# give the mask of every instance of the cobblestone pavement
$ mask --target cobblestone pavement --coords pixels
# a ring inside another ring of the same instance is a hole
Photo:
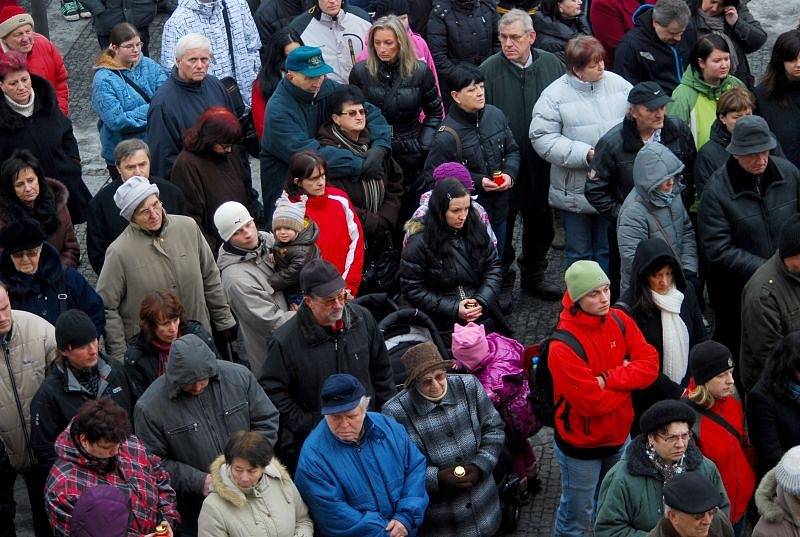
[[[84,178],[90,190],[95,193],[107,180],[105,164],[99,156],[99,142],[96,129],[97,118],[91,107],[91,93],[92,67],[99,53],[96,38],[90,22],[67,23],[61,18],[57,2],[52,2],[48,10],[51,37],[63,53],[70,78],[71,102],[71,115],[81,150],[84,168]],[[551,429],[544,429],[531,440],[540,462],[541,489],[522,510],[516,536],[544,537],[552,534],[553,520],[560,493],[558,464],[553,459]],[[516,335],[527,346],[544,338],[554,326],[561,303],[543,302],[521,292],[518,280],[513,291],[514,312],[509,318]],[[778,34],[796,25],[800,8],[800,0],[788,0],[778,4],[764,0],[752,0],[749,5],[755,17],[760,20],[770,35],[767,45],[761,50],[750,56],[752,70],[757,77],[761,75],[769,59],[769,51]],[[18,504],[17,523],[17,535],[21,537],[33,537],[31,515],[23,483],[19,479],[15,491]],[[555,282],[563,282],[564,262],[560,251],[552,250],[547,278]],[[151,28],[151,49],[153,57],[157,59],[164,17],[159,15]],[[96,275],[85,261],[81,271],[93,285],[96,281]],[[85,253],[85,224],[75,229]],[[253,161],[254,186],[260,188],[257,161]]]

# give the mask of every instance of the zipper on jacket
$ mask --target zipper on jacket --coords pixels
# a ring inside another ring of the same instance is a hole
[[[9,377],[18,413],[22,428],[25,443],[25,447],[31,463],[33,466],[36,462],[36,459],[32,450],[30,438],[25,421],[23,407],[20,399],[15,377],[11,366],[9,349],[8,348],[8,343],[3,337],[3,341],[0,344],[3,352],[6,365],[9,373]]]

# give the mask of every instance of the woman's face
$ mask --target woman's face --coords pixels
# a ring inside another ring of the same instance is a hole
[[[667,425],[665,433],[653,433],[648,435],[648,441],[653,447],[657,455],[664,461],[670,464],[674,463],[681,459],[687,450],[691,437],[691,431],[687,422],[674,422]]]
[[[32,168],[26,167],[16,174],[13,184],[15,193],[19,200],[26,206],[32,206],[40,193],[40,189],[38,177]]]
[[[715,399],[722,399],[733,395],[734,389],[733,368],[730,368],[707,381],[704,385]]]
[[[576,18],[581,15],[582,0],[562,0],[558,2],[557,7],[562,18],[567,19],[571,19]]]
[[[715,85],[721,82],[730,73],[730,53],[721,50],[714,49],[711,53],[705,60],[699,58],[698,63],[701,70],[704,81],[710,84]]]
[[[720,121],[724,124],[728,132],[732,133],[735,125],[738,120],[742,117],[752,115],[752,109],[748,108],[742,111],[736,111],[730,112],[724,115],[719,116]]]
[[[445,370],[442,368],[431,372],[418,379],[415,384],[417,390],[426,397],[432,399],[439,399],[444,396],[447,382],[447,376]]]
[[[129,65],[135,64],[140,60],[143,42],[139,36],[136,36],[118,45],[111,44],[111,48],[114,52],[116,57],[122,64]]]
[[[131,221],[147,231],[157,231],[161,228],[163,220],[163,205],[154,193],[146,198],[134,212]]]
[[[18,28],[5,37],[3,41],[9,50],[16,51],[27,55],[33,49],[35,38],[33,28],[29,23]]]
[[[703,0],[700,9],[705,15],[713,17],[721,14],[724,9],[722,0]]]
[[[180,318],[176,317],[156,324],[154,331],[155,337],[162,342],[167,343],[171,343],[179,337],[179,332]]]
[[[366,125],[366,111],[363,103],[359,104],[351,103],[344,103],[339,114],[334,113],[331,118],[338,127],[343,131],[355,137],[365,129]]]
[[[376,54],[381,61],[387,62],[391,62],[395,60],[399,52],[400,44],[393,30],[387,29],[379,29],[373,33],[373,42]]]
[[[21,105],[28,104],[30,100],[32,92],[31,79],[28,71],[16,71],[8,74],[0,83],[0,90],[14,102]]]
[[[252,465],[244,459],[236,457],[232,461],[230,467],[231,476],[238,487],[244,489],[252,489],[261,479],[265,468]]]
[[[294,181],[308,196],[321,196],[324,194],[326,185],[326,175],[321,166],[317,166],[314,171],[313,175],[307,178],[295,178]]]
[[[784,67],[788,80],[800,80],[800,52],[797,57],[792,60],[784,62]]]
[[[35,274],[38,269],[38,265],[40,260],[42,245],[40,245],[32,249],[19,251],[9,255],[16,270],[21,273],[30,275]]]
[[[673,271],[671,266],[667,265],[656,272],[647,276],[649,288],[653,291],[661,295],[667,294],[672,286],[673,282]]]
[[[451,199],[445,214],[445,220],[447,225],[454,229],[462,229],[468,216],[471,203],[470,197],[468,194],[461,197]]]
[[[593,61],[583,68],[575,70],[575,75],[582,81],[590,83],[597,82],[603,78],[604,70],[604,60],[600,59],[601,60]]]

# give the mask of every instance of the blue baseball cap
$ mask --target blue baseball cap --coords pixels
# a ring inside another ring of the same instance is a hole
[[[356,407],[366,393],[364,388],[360,381],[353,376],[348,374],[333,374],[326,379],[323,385],[321,396],[321,414],[324,415],[336,414],[350,411]]]
[[[285,67],[287,71],[291,71],[298,72],[308,77],[314,78],[333,72],[333,68],[326,64],[323,58],[321,49],[317,47],[305,46],[300,46],[290,52],[285,61]]]

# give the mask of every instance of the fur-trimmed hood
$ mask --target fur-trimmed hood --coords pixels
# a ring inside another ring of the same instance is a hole
[[[785,493],[779,486],[773,469],[766,473],[758,487],[754,496],[754,500],[759,514],[769,523],[784,523],[791,524],[800,530],[800,499]]]
[[[270,485],[270,480],[280,485],[285,485],[291,482],[291,478],[287,470],[277,458],[273,458],[264,469],[263,477],[250,493],[245,493],[236,485],[231,476],[229,466],[225,461],[224,455],[221,455],[211,463],[210,472],[212,479],[213,491],[224,500],[241,509],[247,504],[248,496],[260,497],[264,495],[266,490]],[[288,502],[292,499],[290,487],[280,486],[281,489]]]

